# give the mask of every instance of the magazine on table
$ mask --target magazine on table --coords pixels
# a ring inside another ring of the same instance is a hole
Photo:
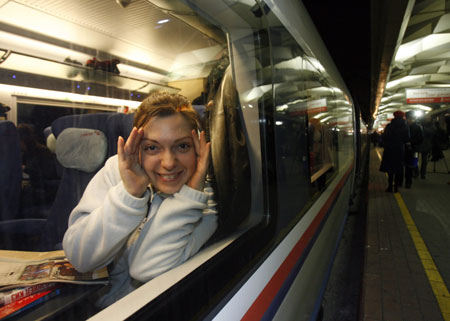
[[[62,284],[61,283],[52,282],[48,283],[40,283],[24,287],[20,287],[8,290],[0,291],[0,308],[5,305],[18,301],[24,298],[40,292],[58,287]]]
[[[25,287],[43,283],[58,282],[80,284],[108,284],[108,273],[106,267],[97,271],[82,273],[77,271],[70,263],[67,259],[63,250],[58,251],[44,252],[10,251],[0,250],[0,294],[5,291],[21,287]]]
[[[28,295],[28,296],[21,298],[16,301],[10,303],[0,307],[0,318],[1,320],[9,318],[14,316],[37,305],[46,301],[60,294],[60,289],[58,288],[61,284],[52,283],[54,284],[52,287],[42,291]]]

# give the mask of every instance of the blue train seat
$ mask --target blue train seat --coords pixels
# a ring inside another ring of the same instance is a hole
[[[61,164],[63,168],[61,180],[57,193],[49,214],[46,220],[28,220],[34,226],[28,226],[26,220],[14,224],[18,226],[12,226],[15,222],[4,223],[5,227],[9,223],[9,232],[13,231],[23,233],[23,245],[16,242],[8,244],[9,249],[30,249],[30,244],[25,244],[27,240],[39,238],[39,242],[34,246],[32,250],[46,251],[50,250],[61,249],[61,242],[68,225],[68,218],[72,210],[77,204],[90,180],[102,166],[107,158],[117,153],[117,140],[119,135],[127,139],[132,128],[133,118],[133,114],[98,113],[100,114],[74,115],[61,117],[53,122],[52,127],[52,132],[55,136],[57,141],[57,159],[62,159],[58,153],[59,136],[65,136],[63,145],[71,144],[75,148],[81,144],[87,144],[84,140],[77,139],[72,142],[67,138],[71,135],[65,135],[65,130],[73,128],[98,131],[104,135],[106,142],[105,154],[100,163],[92,170],[87,167],[83,163],[83,158],[87,158],[88,155],[78,155],[78,161],[69,162],[71,157],[66,157],[66,162]],[[66,150],[70,150],[72,146],[65,146]],[[4,230],[0,221],[0,232]],[[75,131],[74,138],[78,133]]]
[[[107,145],[106,154],[102,163],[95,171],[89,172],[74,168],[68,168],[63,166],[63,172],[60,185],[48,219],[49,228],[51,232],[48,236],[47,245],[60,244],[67,228],[69,214],[79,201],[88,183],[105,162],[107,158],[117,153],[117,142],[118,136],[122,136],[126,139],[131,131],[133,119],[133,115],[105,113],[100,114],[95,114],[66,116],[56,120],[52,125],[52,131],[58,142],[58,138],[65,129],[70,128],[82,128],[98,130],[106,136]]]

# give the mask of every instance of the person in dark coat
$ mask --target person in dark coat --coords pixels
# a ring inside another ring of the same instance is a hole
[[[413,111],[408,111],[406,114],[406,119],[407,125],[409,130],[410,138],[409,142],[405,145],[405,188],[411,188],[412,182],[413,173],[417,168],[418,151],[417,147],[422,143],[423,139],[423,131],[421,126],[416,123],[414,113]]]
[[[417,146],[417,151],[421,153],[420,173],[420,177],[425,180],[427,170],[428,158],[432,150],[432,145],[434,134],[434,126],[431,119],[427,117],[422,121],[423,139],[421,144]]]
[[[438,121],[437,121],[433,124],[435,125],[433,138],[432,143],[432,157],[431,161],[436,162],[444,158],[443,150],[447,149],[448,147],[448,137],[445,130],[443,129]]]
[[[394,119],[386,127],[382,137],[384,148],[383,155],[380,167],[380,171],[388,173],[388,187],[385,192],[398,192],[398,187],[402,186],[403,178],[404,157],[405,151],[405,145],[409,140],[409,131],[404,118],[405,114],[401,111],[396,111],[394,114]]]

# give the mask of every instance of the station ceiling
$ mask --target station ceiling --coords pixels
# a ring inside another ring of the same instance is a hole
[[[449,103],[406,104],[406,89],[439,88],[443,90],[450,90],[450,1],[440,0],[376,0],[366,1],[348,0],[339,2],[304,0],[304,4],[312,16],[321,35],[329,49],[354,99],[356,106],[360,108],[363,119],[368,124],[372,125],[375,120],[388,119],[394,110],[415,110],[431,113],[437,113],[447,110]]]

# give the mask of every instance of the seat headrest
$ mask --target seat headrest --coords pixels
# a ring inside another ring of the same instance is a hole
[[[98,130],[83,128],[65,128],[58,136],[56,140],[56,156],[61,165],[67,168],[75,169],[89,173],[93,172],[100,168],[103,165],[107,155],[107,140],[105,134]]]

